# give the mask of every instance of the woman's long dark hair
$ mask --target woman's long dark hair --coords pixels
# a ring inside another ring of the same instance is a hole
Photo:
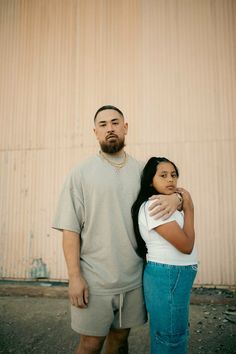
[[[139,209],[144,202],[148,200],[151,196],[155,194],[160,194],[156,190],[152,185],[153,177],[155,176],[158,164],[164,162],[171,163],[174,167],[178,178],[179,174],[178,169],[175,164],[171,161],[164,157],[151,157],[146,164],[143,170],[141,177],[141,186],[136,200],[133,205],[131,210],[135,235],[137,244],[137,251],[138,255],[144,259],[146,258],[146,253],[147,251],[145,243],[140,234],[138,220]]]

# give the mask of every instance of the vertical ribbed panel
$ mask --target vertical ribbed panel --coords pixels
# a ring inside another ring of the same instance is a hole
[[[234,179],[236,172],[236,118],[236,71],[235,26],[236,4],[234,0],[53,0],[32,1],[28,0],[0,0],[0,124],[0,276],[7,278],[28,278],[41,275],[48,275],[50,279],[64,279],[67,275],[61,247],[61,235],[50,228],[60,188],[67,173],[74,164],[96,151],[98,147],[92,130],[94,113],[99,106],[109,103],[116,105],[124,111],[130,128],[127,140],[127,151],[144,160],[152,155],[166,156],[174,160],[180,169],[180,184],[191,191],[195,203],[197,243],[200,261],[200,267],[197,283],[202,284],[227,285],[235,284],[236,252],[234,205],[236,190]]]

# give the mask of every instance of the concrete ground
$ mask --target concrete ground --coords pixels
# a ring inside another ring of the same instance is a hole
[[[79,339],[77,334],[70,329],[70,312],[68,302],[66,295],[67,291],[66,287],[48,287],[43,285],[36,287],[9,286],[5,284],[0,284],[0,353],[31,354],[73,354]],[[190,307],[190,354],[236,354],[236,297],[235,292],[227,290],[211,289],[194,289]],[[149,354],[148,324],[144,326],[132,329],[129,339],[130,354]]]

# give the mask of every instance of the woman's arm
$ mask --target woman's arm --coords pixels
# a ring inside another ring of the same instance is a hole
[[[186,191],[182,192],[183,201],[184,221],[184,225],[182,230],[176,221],[172,221],[165,224],[159,226],[154,229],[157,232],[181,252],[187,254],[191,254],[194,244],[195,237],[194,224],[194,208],[192,200],[190,194]]]

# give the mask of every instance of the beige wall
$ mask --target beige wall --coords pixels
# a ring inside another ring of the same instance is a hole
[[[28,279],[40,275],[61,280],[67,277],[61,246],[61,235],[50,228],[58,195],[65,177],[72,166],[83,158],[97,151],[98,147],[92,132],[92,116],[100,105],[110,103],[118,106],[123,110],[129,123],[129,133],[126,150],[141,160],[153,155],[166,156],[174,160],[181,170],[180,184],[190,190],[195,201],[197,242],[200,261],[200,269],[196,284],[235,285],[236,254],[235,219],[236,173],[236,124],[235,120],[236,106],[236,1],[232,0],[24,0],[0,0],[0,123],[0,276],[4,278]]]

